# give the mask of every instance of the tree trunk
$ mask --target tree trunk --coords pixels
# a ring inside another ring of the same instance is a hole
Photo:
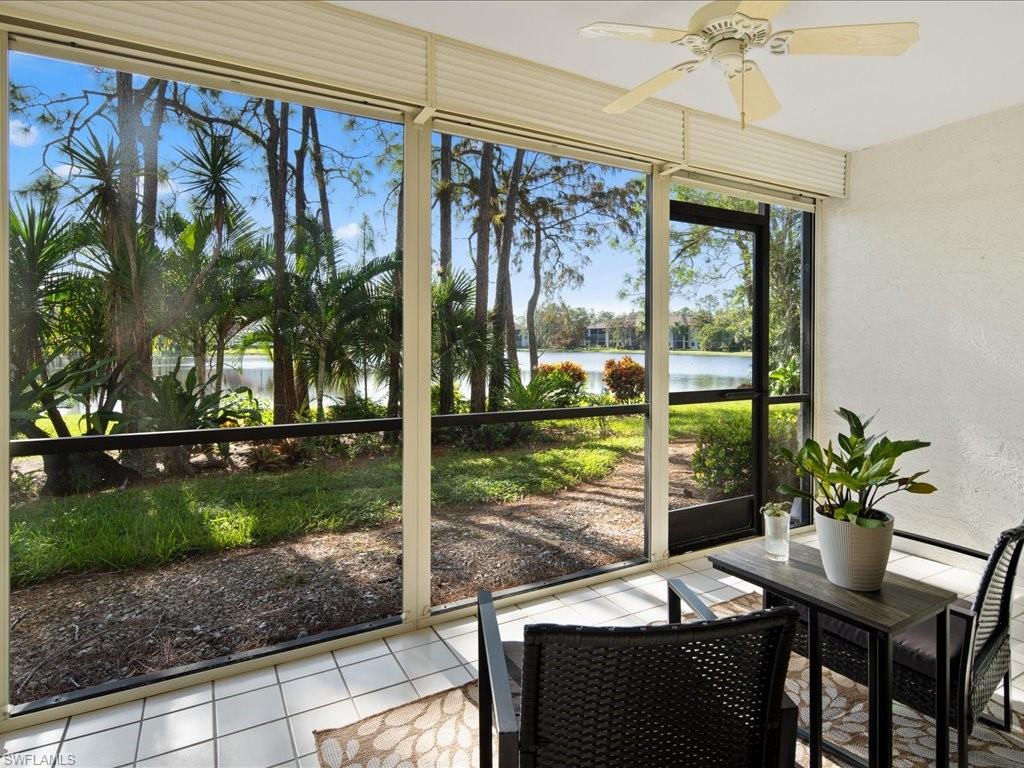
[[[321,221],[325,232],[333,241],[333,232],[326,172],[324,164],[322,146],[320,142],[317,117],[315,109],[307,107],[309,120],[309,126],[311,143],[310,150],[311,163],[318,191]],[[328,266],[329,273],[333,278],[337,273],[336,265],[332,257]]]
[[[41,491],[42,495],[55,496],[64,496],[116,485],[124,484],[138,477],[138,473],[131,469],[120,464],[108,454],[100,451],[77,453],[43,456],[43,464],[46,480]],[[19,426],[28,438],[48,438],[48,434],[33,423],[29,423]]]
[[[475,321],[480,329],[484,344],[487,344],[487,323],[489,291],[489,269],[492,210],[494,145],[490,143],[483,143],[481,150],[480,169],[478,188],[479,205],[477,225],[477,243],[475,265],[476,274],[475,293]],[[486,407],[486,384],[487,372],[485,363],[475,363],[470,372],[470,407],[472,412],[483,412]]]
[[[489,384],[489,408],[496,411],[500,408],[505,389],[507,371],[511,368],[518,371],[518,362],[516,358],[514,338],[511,353],[508,349],[507,323],[511,308],[510,263],[516,213],[516,209],[525,150],[517,148],[508,178],[497,264],[495,306],[492,318],[492,359]]]
[[[159,138],[166,111],[166,95],[168,84],[166,80],[160,80],[157,88],[150,122],[142,134],[143,156],[143,181],[141,223],[142,234],[145,244],[149,247],[153,247],[155,243],[157,220],[157,205],[159,186]]]
[[[273,314],[272,319],[273,353],[274,424],[291,423],[294,419],[296,408],[292,360],[286,337],[286,328],[288,309],[286,241],[286,196],[288,141],[288,117],[290,109],[288,102],[281,102],[279,115],[273,100],[264,99],[263,103],[268,129],[265,149],[273,224],[274,266]]]
[[[527,325],[529,356],[529,361],[531,377],[535,376],[539,362],[536,323],[536,313],[542,286],[542,232],[540,220],[534,219],[534,244],[532,264],[533,284],[532,292],[528,302],[526,319]]]
[[[322,422],[325,418],[325,414],[323,406],[324,396],[324,383],[326,379],[326,347],[320,346],[318,353],[318,365],[315,389],[316,389],[316,406],[317,420]]]
[[[393,272],[392,284],[393,288],[392,305],[389,314],[389,342],[387,351],[388,369],[388,393],[387,416],[392,417],[398,416],[401,399],[402,287],[402,272],[404,233],[404,181],[400,181],[398,192],[396,237],[395,250],[398,266]]]
[[[215,356],[215,390],[219,404],[223,388],[223,381],[227,335],[225,331],[218,329],[216,333],[215,341],[216,345]]]
[[[439,220],[439,276],[442,282],[451,278],[452,245],[452,137],[447,134],[442,134],[440,152],[440,188],[438,192]],[[448,347],[450,340],[442,340],[443,347],[440,351],[438,412],[444,414],[454,412],[454,367],[451,351]],[[451,307],[445,307],[445,312],[449,312]]]
[[[508,366],[518,374],[519,370],[517,335],[514,313],[514,309],[511,288],[511,283],[510,278],[505,281],[505,320],[504,324],[505,332],[505,344],[507,352]]]
[[[115,220],[110,224],[113,229],[111,261],[128,269],[127,293],[118,291],[113,300],[113,349],[118,360],[125,362],[122,397],[125,431],[140,431],[152,376],[152,333],[146,315],[143,268],[138,247],[138,212],[139,145],[142,136],[141,111],[149,86],[155,86],[155,79],[136,91],[133,85],[133,74],[125,72],[116,72],[115,79],[117,101],[118,161],[118,184]],[[153,453],[146,451],[125,451],[121,459],[140,472],[155,470]]]
[[[205,385],[209,378],[207,366],[207,340],[204,333],[200,332],[200,335],[195,338],[192,345],[193,364],[196,370],[197,378],[197,382],[200,388],[200,392],[204,394],[206,390]]]
[[[307,201],[305,189],[305,169],[310,127],[309,122],[309,113],[314,110],[310,107],[303,106],[302,111],[302,123],[300,143],[295,152],[294,183],[294,196],[295,224],[297,228],[301,225],[307,215]]]

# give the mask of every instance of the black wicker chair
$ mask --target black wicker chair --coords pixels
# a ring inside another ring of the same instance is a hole
[[[1012,726],[1010,687],[1010,624],[1014,580],[1024,544],[1024,525],[1001,533],[989,559],[974,603],[960,599],[952,606],[950,621],[950,720],[957,727],[959,764],[962,768],[968,766],[968,738],[979,720],[994,727],[1009,731]],[[933,715],[935,706],[935,624],[932,620],[893,638],[893,698],[923,714]],[[822,616],[820,622],[823,666],[864,685],[868,682],[867,633],[839,620]],[[983,715],[987,705],[1001,683],[1003,690],[1003,722],[994,721]],[[802,616],[795,638],[794,651],[807,656],[807,620]],[[766,602],[771,605],[786,604],[784,599],[771,594]]]
[[[502,643],[491,594],[481,591],[478,602],[481,768],[493,765],[492,726],[497,726],[498,768],[618,768],[643,765],[695,768],[789,768],[795,759],[796,709],[783,690],[797,612],[788,607],[737,617],[663,626],[599,628],[539,624],[525,627],[524,643]],[[713,616],[681,582],[670,583],[670,619],[680,620],[679,597],[691,603],[702,617]]]

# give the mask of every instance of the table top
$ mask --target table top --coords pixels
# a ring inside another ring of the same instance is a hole
[[[874,592],[855,592],[832,584],[825,575],[819,550],[803,544],[791,543],[789,562],[772,561],[766,557],[763,542],[758,541],[730,548],[708,556],[717,569],[800,603],[816,607],[827,613],[864,627],[889,633],[896,633],[920,623],[938,614],[957,599],[956,593],[893,573],[887,573],[881,589]]]

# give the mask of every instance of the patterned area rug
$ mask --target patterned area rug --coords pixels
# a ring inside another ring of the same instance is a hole
[[[340,729],[314,732],[321,768],[471,768],[478,765],[477,686],[473,683],[381,713]],[[824,738],[857,754],[867,755],[867,689],[826,670],[823,679]],[[934,722],[896,703],[894,707],[894,768],[929,768],[934,765]],[[1018,716],[1014,733],[1008,734],[979,725],[971,741],[970,765],[982,768],[1024,767],[1024,718]],[[807,660],[794,654],[790,667],[786,693],[800,702],[802,725],[806,726],[809,689]],[[747,612],[760,606],[759,598],[749,595],[714,606],[719,616]],[[798,741],[798,764],[808,765],[807,747]],[[826,766],[840,768],[843,764],[824,760]],[[955,750],[955,731],[950,730],[950,740]]]

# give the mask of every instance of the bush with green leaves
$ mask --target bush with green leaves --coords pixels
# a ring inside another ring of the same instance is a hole
[[[328,421],[360,420],[380,418],[385,418],[387,414],[387,407],[372,400],[356,395],[349,401],[332,405],[326,409],[326,417]]]
[[[800,382],[800,363],[798,355],[792,355],[789,359],[769,372],[770,384],[770,394],[774,396],[793,394],[799,392]]]
[[[436,445],[446,444],[468,451],[492,451],[519,446],[534,436],[537,428],[533,422],[512,422],[475,425],[466,425],[438,428],[433,431],[432,442]]]
[[[820,512],[837,520],[845,520],[864,527],[879,527],[887,521],[887,515],[878,508],[879,503],[890,496],[902,492],[929,494],[937,490],[934,485],[920,480],[927,470],[904,476],[895,465],[898,458],[906,453],[928,447],[930,443],[916,439],[892,440],[883,435],[866,435],[866,429],[874,418],[864,419],[846,408],[839,408],[836,413],[848,424],[850,434],[837,435],[838,451],[830,440],[825,448],[809,437],[797,452],[783,450],[783,455],[794,468],[798,477],[810,477],[813,485],[812,493],[788,484],[780,487],[780,491],[807,498],[817,504]]]
[[[507,410],[533,410],[549,408],[571,407],[579,404],[583,397],[583,387],[571,374],[559,369],[551,369],[543,372],[539,371],[524,385],[519,374],[514,370],[509,373],[505,394],[505,406]]]
[[[578,363],[570,360],[567,360],[556,363],[542,363],[537,366],[537,375],[546,375],[555,372],[559,372],[564,374],[582,389],[586,385],[588,378],[586,370]]]
[[[452,393],[452,399],[453,403],[451,413],[469,413],[469,401],[458,389],[454,389]],[[434,382],[431,387],[431,414],[436,415],[441,413],[440,407],[441,403],[441,384]]]
[[[165,431],[211,429],[260,420],[260,412],[249,388],[220,391],[216,389],[216,375],[201,383],[195,366],[190,367],[183,380],[179,377],[182,362],[179,356],[173,369],[167,373],[150,378],[150,396],[144,404],[147,426],[154,430]],[[175,476],[191,472],[190,459],[192,448],[189,444],[163,449],[165,471]],[[221,454],[226,457],[229,452],[228,443],[223,442],[218,445]]]
[[[752,493],[752,422],[749,410],[721,410],[714,413],[712,418],[704,420],[696,427],[695,447],[691,462],[695,482],[700,487],[708,491],[717,499]],[[773,408],[769,416],[769,446],[791,445],[796,442],[797,417],[795,412]],[[786,459],[777,452],[770,452],[768,463],[769,487],[775,487],[789,472]]]
[[[610,359],[605,362],[603,373],[603,381],[618,402],[630,403],[639,401],[643,398],[646,378],[644,366],[636,362],[629,355],[619,359]]]

